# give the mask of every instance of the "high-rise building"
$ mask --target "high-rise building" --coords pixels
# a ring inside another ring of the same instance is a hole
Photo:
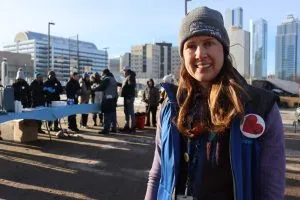
[[[259,19],[253,23],[252,32],[252,58],[252,63],[253,69],[251,74],[253,78],[267,78],[267,27],[267,21],[263,19]]]
[[[253,52],[253,20],[251,19],[249,20],[249,24],[250,40],[250,76],[253,76],[254,72],[253,65],[253,58],[252,60],[253,56],[252,54]]]
[[[171,57],[171,67],[172,65],[171,74],[173,74],[174,75],[175,79],[179,80],[179,75],[180,71],[181,61],[179,53],[178,47],[172,47],[171,52],[172,50]]]
[[[101,70],[108,67],[108,56],[107,51],[103,50],[98,50],[95,44],[89,42],[79,41],[78,39],[66,38],[59,37],[53,36],[50,37],[50,52],[48,46],[48,35],[29,31],[27,32],[21,32],[16,34],[15,39],[13,44],[4,46],[3,49],[7,51],[18,53],[24,53],[29,54],[32,56],[34,68],[35,73],[40,73],[45,75],[48,70],[53,70],[57,73],[57,78],[64,84],[68,80],[71,71],[77,71],[80,73],[86,72],[90,73],[102,71]],[[48,61],[51,64],[48,67]]]
[[[180,60],[177,46],[172,48],[172,44],[163,42],[163,43],[148,44],[132,46],[131,51],[131,68],[137,73],[137,78],[144,82],[148,79],[152,78],[157,81],[161,81],[164,76],[168,74],[174,74],[175,70],[179,67],[178,61]]]
[[[232,10],[233,9],[226,9],[225,14],[225,28],[226,28],[228,32],[232,26],[236,27],[237,28],[243,28],[243,9],[240,7],[237,8]]]
[[[120,57],[116,57],[118,58],[113,58],[109,59],[109,65],[108,69],[113,73],[118,72],[120,72]]]
[[[233,10],[231,9],[226,9],[225,13],[225,17],[224,24],[227,31],[229,31],[229,30],[233,24]]]
[[[243,30],[243,9],[240,7],[233,9],[227,9],[225,13],[225,27],[228,33],[231,45],[230,48],[230,52],[233,58],[233,66],[237,69],[239,73],[247,79],[250,78],[250,32]]]
[[[288,15],[281,25],[278,25],[277,28],[276,42],[275,71],[277,77],[281,79],[297,81],[297,83],[300,79],[300,24],[299,20],[292,15]]]
[[[240,7],[239,7],[233,10],[233,23],[232,25],[234,26],[242,29],[243,27],[243,9]]]
[[[122,72],[123,69],[127,64],[130,68],[131,66],[131,53],[127,52],[125,54],[120,57],[120,70],[118,71]]]
[[[250,77],[250,32],[241,29],[236,27],[232,27],[230,31],[228,32],[231,43],[230,52],[233,58],[233,65],[237,70],[244,78],[249,79]]]
[[[167,43],[163,42],[164,43],[156,43],[154,44],[160,47],[160,58],[159,75],[159,79],[163,78],[166,74],[170,74],[171,72],[172,67],[171,66],[171,56],[172,50],[171,52],[172,47],[172,45],[171,43]]]

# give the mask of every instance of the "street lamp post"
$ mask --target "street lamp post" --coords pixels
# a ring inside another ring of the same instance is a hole
[[[187,15],[187,2],[189,1],[193,1],[191,0],[184,0],[185,2],[185,15]]]
[[[48,63],[47,70],[49,73],[50,69],[50,27],[51,25],[55,25],[56,24],[52,22],[48,22],[48,49],[47,56],[48,54],[47,61],[47,65]]]

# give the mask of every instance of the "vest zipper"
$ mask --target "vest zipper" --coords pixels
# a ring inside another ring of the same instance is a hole
[[[235,179],[232,166],[232,162],[231,149],[231,130],[230,132],[230,137],[229,146],[230,144],[229,149],[230,163],[232,176],[233,180],[233,188],[234,196],[234,200],[236,200],[236,190],[235,183],[236,185],[235,181],[236,183]]]

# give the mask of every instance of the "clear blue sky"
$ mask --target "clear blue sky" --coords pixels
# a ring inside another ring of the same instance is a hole
[[[14,37],[17,32],[30,30],[47,34],[47,25],[49,21],[56,22],[55,26],[51,26],[51,34],[64,37],[70,37],[79,34],[79,39],[92,42],[100,49],[108,46],[109,57],[115,57],[129,51],[132,45],[164,41],[172,43],[177,46],[177,35],[181,20],[184,14],[184,0],[84,0],[53,0],[49,1],[33,0],[10,0],[1,2],[0,20],[1,24],[0,41],[0,47],[13,41]],[[224,15],[226,8],[231,8],[242,7],[244,12],[244,29],[249,31],[249,19],[265,18],[268,22],[268,74],[274,73],[275,58],[275,44],[276,26],[282,22],[288,14],[292,14],[300,19],[300,0],[238,0],[193,0],[188,3],[188,10],[203,5],[219,10]]]

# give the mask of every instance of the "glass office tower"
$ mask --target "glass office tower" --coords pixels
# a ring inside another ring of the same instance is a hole
[[[16,34],[14,44],[4,46],[3,49],[6,51],[24,53],[31,54],[33,60],[35,73],[40,73],[44,75],[50,70],[54,70],[57,74],[57,78],[64,84],[69,78],[70,72],[75,71],[79,72],[81,74],[84,72],[92,73],[95,72],[99,72],[104,69],[108,67],[108,56],[107,51],[103,50],[98,50],[95,44],[89,42],[79,41],[78,39],[70,38],[66,38],[51,36],[50,41],[50,49],[48,46],[48,35],[29,31],[27,32],[21,32]]]
[[[253,47],[252,52],[252,58],[253,72],[252,76],[255,78],[267,78],[267,31],[268,33],[267,26],[267,21],[263,19],[259,19],[253,23],[252,32],[253,30],[252,47]]]
[[[299,20],[292,15],[288,15],[282,24],[277,26],[276,45],[275,72],[277,77],[281,79],[290,80],[296,81],[296,80],[300,81],[300,25]]]

